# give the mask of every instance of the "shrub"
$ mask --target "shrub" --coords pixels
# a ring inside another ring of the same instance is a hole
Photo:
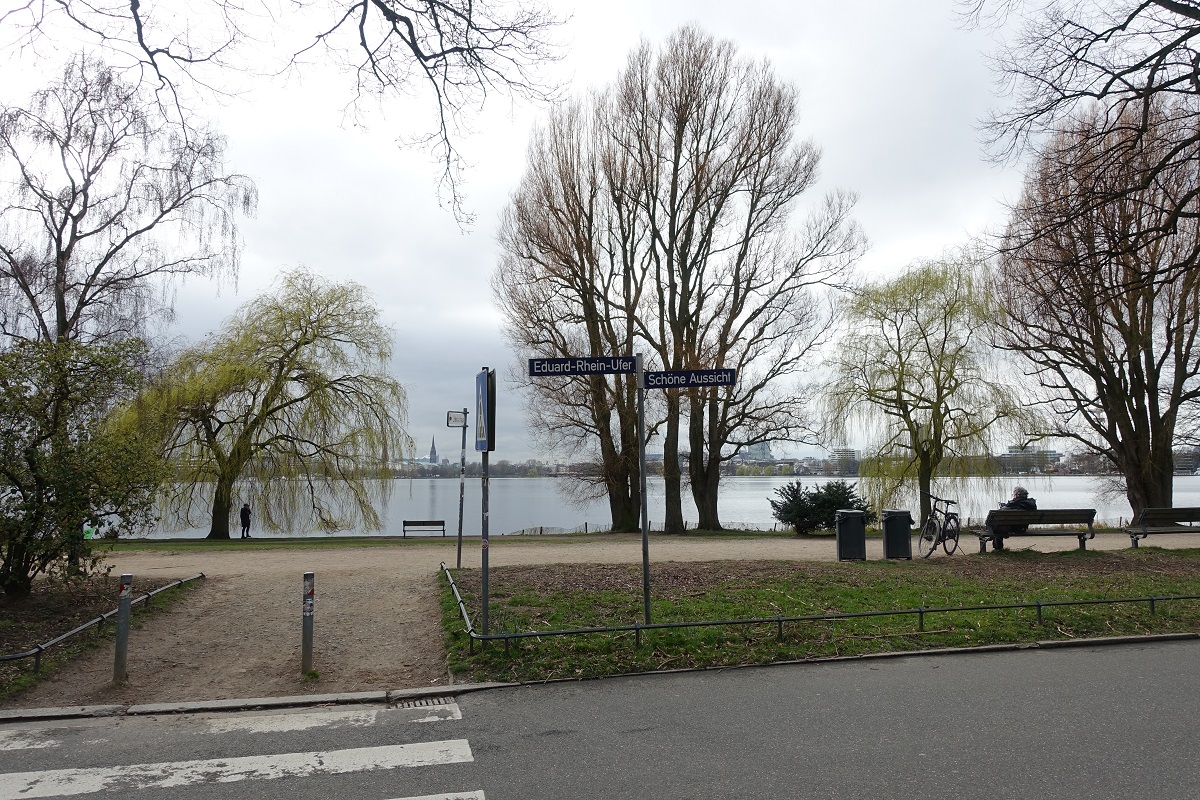
[[[775,490],[781,500],[770,500],[775,518],[794,529],[799,534],[806,534],[817,530],[834,528],[837,510],[859,510],[865,512],[867,523],[873,522],[875,515],[866,501],[857,495],[855,487],[844,481],[835,481],[811,488],[805,487],[798,480]]]

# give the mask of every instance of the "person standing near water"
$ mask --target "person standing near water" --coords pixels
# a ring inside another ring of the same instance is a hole
[[[251,517],[251,510],[249,504],[245,503],[240,510],[241,534],[241,538],[251,538],[249,532]]]

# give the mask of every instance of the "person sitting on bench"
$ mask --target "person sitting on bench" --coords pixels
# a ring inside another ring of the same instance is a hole
[[[1000,504],[999,509],[1030,511],[1037,510],[1036,500],[1030,497],[1026,488],[1021,486],[1015,486],[1012,493],[1012,499],[1007,502]],[[1028,525],[1013,525],[1009,526],[996,526],[992,532],[1000,536],[1017,535],[1025,533],[1028,529]]]

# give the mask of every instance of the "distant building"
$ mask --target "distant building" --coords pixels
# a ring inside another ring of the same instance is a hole
[[[436,465],[440,463],[438,457],[436,446],[436,437],[433,437],[431,444],[431,449],[428,462],[429,464]]]
[[[830,460],[833,470],[836,474],[847,475],[858,475],[860,459],[860,451],[853,449],[835,449],[831,451]]]
[[[1002,471],[1006,473],[1042,473],[1058,464],[1062,459],[1062,455],[1056,451],[1025,446],[1010,446],[1007,452],[999,455],[999,459]]]
[[[747,446],[741,451],[740,456],[742,460],[751,461],[773,462],[775,459],[771,451],[770,442],[763,442]]]

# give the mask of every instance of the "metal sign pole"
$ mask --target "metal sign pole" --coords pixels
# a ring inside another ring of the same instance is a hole
[[[482,611],[482,631],[485,636],[489,634],[489,607],[490,601],[489,588],[489,454],[485,449],[482,453],[482,591],[483,598]],[[489,641],[485,640],[482,646],[487,647]]]
[[[648,535],[649,531],[646,462],[646,443],[644,409],[645,385],[643,359],[642,354],[636,354],[637,391],[637,415],[639,450],[639,480],[640,484],[643,582],[644,617],[646,625],[651,624],[649,553]]]
[[[481,544],[482,562],[482,631],[485,636],[489,634],[489,613],[490,609],[489,578],[489,454],[495,447],[495,372],[484,366],[476,381],[476,399],[477,405],[476,428],[476,450],[482,452],[482,540]],[[486,638],[483,642],[483,648],[489,646]]]
[[[460,491],[458,521],[457,552],[456,568],[461,568],[463,533],[465,486],[466,454],[468,409],[464,408],[463,413],[462,436],[460,463]]]

